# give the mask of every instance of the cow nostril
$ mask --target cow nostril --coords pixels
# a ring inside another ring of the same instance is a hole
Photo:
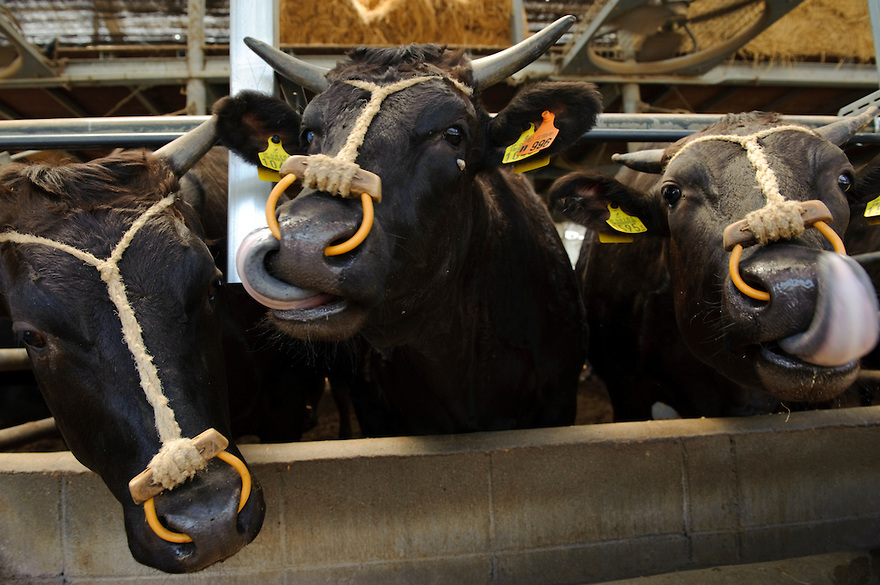
[[[731,252],[729,263],[729,271],[731,279],[736,288],[745,295],[753,299],[766,302],[770,300],[770,294],[762,290],[759,290],[746,283],[740,273],[739,265],[743,249],[742,244],[736,244]]]

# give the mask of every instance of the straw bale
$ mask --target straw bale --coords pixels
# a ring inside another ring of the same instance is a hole
[[[874,58],[874,51],[871,24],[866,0],[805,0],[803,2],[755,38],[739,51],[740,56],[752,60],[789,62],[809,60],[818,60],[867,62]]]
[[[512,10],[510,0],[280,0],[280,35],[282,44],[299,45],[395,45],[430,42],[469,46],[507,47],[511,41],[510,25]]]

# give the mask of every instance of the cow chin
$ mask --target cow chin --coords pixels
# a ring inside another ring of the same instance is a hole
[[[284,310],[276,309],[271,311],[269,319],[278,330],[287,335],[297,338],[312,341],[342,341],[355,335],[365,323],[368,312],[361,304],[329,294],[320,294],[315,297],[316,305]]]
[[[781,351],[778,347],[771,345],[761,345],[758,358],[755,362],[755,368],[763,388],[769,393],[781,401],[807,402],[814,403],[832,399],[841,394],[854,383],[859,371],[858,359],[836,367],[824,367],[808,363]]]

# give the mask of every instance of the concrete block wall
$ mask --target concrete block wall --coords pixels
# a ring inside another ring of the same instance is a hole
[[[0,583],[245,583],[309,585],[313,583],[530,585],[599,583],[711,567],[739,565],[850,551],[860,561],[880,544],[880,407],[734,419],[712,419],[626,423],[439,437],[372,439],[277,445],[247,445],[241,450],[264,486],[268,512],[258,539],[229,560],[192,575],[167,575],[135,563],[127,550],[120,507],[96,476],[82,467],[68,454],[0,454]]]

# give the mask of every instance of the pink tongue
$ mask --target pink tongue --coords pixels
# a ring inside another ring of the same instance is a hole
[[[243,285],[248,294],[258,302],[271,309],[278,310],[294,310],[300,308],[309,308],[325,303],[328,296],[317,291],[312,291],[292,286],[284,286],[282,290],[275,290],[280,298],[271,297],[257,289],[262,288],[249,280],[247,266],[248,261],[261,262],[267,246],[271,248],[277,248],[274,238],[266,227],[250,233],[242,242],[236,256],[236,267]],[[251,253],[257,250],[263,250],[263,254],[255,254],[255,261],[250,258]]]
[[[782,340],[778,343],[782,349],[806,362],[828,367],[840,366],[862,357],[871,351],[877,343],[880,332],[876,294],[864,270],[849,258],[836,254],[829,254],[821,261],[822,283],[817,301],[817,310],[812,323],[807,331]]]
[[[299,301],[288,303],[287,306],[276,308],[282,310],[304,310],[313,308],[331,303],[335,301],[337,297],[328,294],[320,293],[312,297]]]

